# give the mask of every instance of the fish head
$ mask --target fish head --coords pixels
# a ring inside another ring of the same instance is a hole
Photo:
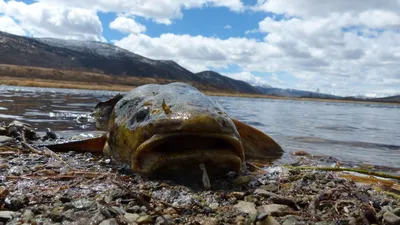
[[[243,166],[244,160],[244,153],[239,134],[233,122],[218,104],[204,95],[195,88],[187,84],[181,83],[173,83],[166,85],[146,85],[136,88],[117,102],[111,114],[109,123],[108,152],[111,156],[119,161],[129,164],[134,171],[147,175],[177,175],[185,173],[201,172],[199,165],[204,164],[210,175],[223,175],[230,171],[239,172]]]

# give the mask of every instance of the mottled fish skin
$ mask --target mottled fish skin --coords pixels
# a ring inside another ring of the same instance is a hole
[[[184,83],[173,83],[165,85],[150,84],[135,88],[116,103],[108,122],[109,134],[105,152],[115,159],[131,166],[134,171],[152,176],[156,169],[164,168],[168,170],[173,167],[178,171],[180,167],[185,168],[193,164],[204,162],[207,166],[218,170],[218,166],[224,167],[228,170],[237,172],[242,168],[244,161],[244,153],[239,134],[233,122],[224,111],[221,106],[200,92],[196,88]],[[226,151],[225,147],[232,148]],[[197,164],[194,168],[199,168]]]

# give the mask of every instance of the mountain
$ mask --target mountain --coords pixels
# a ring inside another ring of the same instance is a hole
[[[333,95],[320,93],[315,92],[298,90],[294,89],[284,89],[276,88],[269,86],[256,86],[256,88],[264,94],[269,95],[275,96],[290,97],[299,97],[318,98],[338,99],[340,99],[341,97]]]
[[[155,60],[147,58],[110,44],[101,42],[89,41],[64,40],[49,38],[32,38],[13,35],[4,32],[0,32],[0,64],[5,64],[58,69],[64,69],[76,71],[86,71],[105,74],[126,76],[143,77],[176,81],[188,82],[198,87],[209,87],[214,90],[218,90],[230,92],[251,93],[260,93],[259,91],[243,81],[237,81],[213,72],[217,77],[215,78],[201,75],[204,73],[195,74],[179,65],[175,62],[170,60]]]
[[[223,89],[227,89],[232,90],[236,92],[240,92],[243,91],[249,93],[254,93],[263,94],[257,88],[243,81],[231,79],[231,78],[224,76],[216,72],[212,71],[205,71],[194,74],[200,78],[203,82],[208,82]]]

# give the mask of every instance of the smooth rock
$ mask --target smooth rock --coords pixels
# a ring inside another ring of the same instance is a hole
[[[18,212],[10,211],[0,211],[0,219],[5,220],[9,220],[20,215],[22,215]]]
[[[219,206],[219,204],[217,203],[212,203],[208,206],[213,210],[217,210]]]
[[[233,197],[234,196],[237,200],[243,200],[246,194],[244,193],[246,192],[233,192],[231,193]]]
[[[396,216],[400,216],[400,207],[396,208],[392,211]]]
[[[136,222],[140,216],[139,214],[125,213],[124,216],[128,221],[132,222]]]
[[[276,194],[272,192],[262,189],[256,189],[254,192],[254,194],[257,194],[265,197],[269,197],[276,196]]]
[[[288,225],[299,224],[304,224],[301,222],[299,222],[303,219],[301,217],[293,215],[287,215],[287,216],[280,218],[284,220],[283,221],[282,225]]]
[[[261,189],[271,192],[276,192],[280,189],[279,188],[278,184],[274,183],[270,183],[270,184],[260,186]]]
[[[264,218],[266,219],[262,221],[259,221],[255,224],[258,225],[280,225],[280,224],[274,217],[270,216],[266,217],[268,218]]]
[[[6,135],[7,133],[7,131],[5,127],[0,127],[0,135]]]
[[[118,225],[118,223],[115,218],[110,218],[112,219],[108,219],[103,221],[98,225]]]
[[[335,188],[336,187],[336,183],[332,181],[331,181],[327,183],[326,182],[326,186],[330,188]]]
[[[24,222],[29,222],[33,219],[34,215],[34,213],[30,210],[28,209],[27,211],[26,209],[22,215],[22,218]]]
[[[400,217],[396,215],[392,212],[385,212],[383,216],[383,220],[385,225],[400,225]]]
[[[158,225],[165,225],[165,220],[160,216],[159,215],[156,219],[156,220],[155,224]],[[170,215],[164,215],[164,217],[171,225],[172,223],[173,217]]]
[[[139,224],[153,223],[152,222],[152,217],[148,215],[143,215],[145,216],[140,216],[137,220],[136,222]]]
[[[256,220],[257,214],[256,205],[254,203],[250,202],[243,201],[239,201],[238,204],[234,205],[233,207],[238,210],[238,211],[243,212],[248,214],[252,222]]]
[[[0,146],[3,144],[5,144],[9,142],[12,142],[14,139],[10,137],[6,136],[0,135]]]
[[[260,214],[263,213],[267,213],[268,215],[282,217],[280,216],[284,216],[288,214],[290,209],[287,205],[273,204],[269,204],[271,205],[267,205],[259,206],[257,209],[257,210]]]

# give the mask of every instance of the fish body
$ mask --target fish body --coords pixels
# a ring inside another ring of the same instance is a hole
[[[263,156],[276,158],[282,155],[283,151],[279,145],[265,134],[245,124],[230,118],[221,106],[189,84],[181,83],[173,83],[165,85],[151,84],[137,87],[124,96],[120,95],[106,102],[100,103],[96,106],[95,113],[99,118],[97,123],[98,127],[107,128],[109,132],[103,152],[118,161],[130,165],[133,171],[147,175],[169,175],[199,171],[199,165],[204,165],[210,175],[225,174],[230,171],[238,172],[243,168],[247,152],[249,157],[258,156]]]

